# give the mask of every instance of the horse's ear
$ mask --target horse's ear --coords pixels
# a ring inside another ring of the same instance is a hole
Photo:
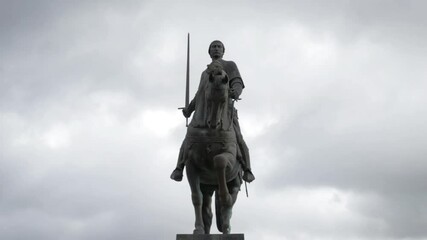
[[[222,79],[223,84],[227,84],[229,80],[228,75],[224,75],[226,76]]]

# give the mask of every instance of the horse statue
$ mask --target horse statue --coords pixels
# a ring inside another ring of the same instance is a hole
[[[194,234],[209,234],[213,217],[211,206],[213,193],[215,193],[215,202],[217,226],[218,230],[224,234],[229,234],[231,229],[230,224],[233,206],[236,201],[242,182],[241,174],[242,170],[240,163],[236,159],[238,149],[236,135],[233,126],[233,101],[229,96],[229,80],[227,75],[219,63],[213,62],[204,73],[199,89],[196,95],[196,112],[192,119],[192,124],[196,117],[199,123],[195,123],[188,126],[185,140],[187,145],[186,156],[186,172],[191,191],[192,202],[194,206],[195,216],[195,227]]]

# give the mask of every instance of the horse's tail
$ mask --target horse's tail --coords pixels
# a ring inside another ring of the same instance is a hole
[[[215,191],[215,208],[216,218],[217,228],[221,233],[222,231],[222,226],[223,224],[221,211],[221,207],[219,199],[218,193],[219,192]]]

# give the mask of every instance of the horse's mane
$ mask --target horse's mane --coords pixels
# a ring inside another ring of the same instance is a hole
[[[222,65],[219,61],[215,60],[213,62],[208,65],[207,64],[207,68],[206,72],[211,75],[211,74],[213,75],[217,75],[221,74],[224,69]]]

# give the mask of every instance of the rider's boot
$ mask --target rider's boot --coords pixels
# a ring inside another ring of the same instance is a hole
[[[244,171],[243,180],[249,183],[253,181],[254,179],[255,181],[255,176],[253,174],[250,169],[248,169]]]
[[[185,166],[184,152],[185,140],[184,140],[180,148],[179,154],[176,167],[170,176],[171,179],[179,182],[182,181],[183,175],[183,170]]]
[[[255,177],[251,170],[251,166],[250,159],[249,150],[243,138],[240,138],[240,142],[241,156],[242,154],[240,161],[244,169],[243,180],[249,183],[255,180]]]
[[[170,177],[172,179],[179,182],[182,181],[183,175],[183,168],[177,167],[173,170],[173,171]]]

